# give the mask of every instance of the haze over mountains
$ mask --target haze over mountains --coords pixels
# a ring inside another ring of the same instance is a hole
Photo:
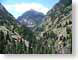
[[[17,18],[19,19],[16,19],[6,10],[4,6],[0,3],[0,53],[3,54],[72,54],[72,0],[60,0],[52,9],[47,12],[47,15],[44,15],[43,13],[33,10],[32,9],[26,12],[22,15]],[[35,31],[33,31],[29,28],[31,28],[34,27],[33,30]]]

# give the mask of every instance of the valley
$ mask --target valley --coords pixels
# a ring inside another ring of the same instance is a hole
[[[16,19],[15,17],[6,10],[4,6],[0,3],[0,54],[72,54],[72,0],[60,0],[53,8],[48,11],[46,15],[43,14],[43,13],[36,11],[32,9],[24,13]]]

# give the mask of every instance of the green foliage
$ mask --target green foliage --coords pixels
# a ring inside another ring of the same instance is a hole
[[[67,30],[67,34],[70,34],[72,32],[70,27],[67,27],[66,32]]]
[[[51,12],[48,16],[48,17],[45,22],[42,23],[43,25],[37,28],[36,31],[33,32],[33,31],[28,28],[24,26],[20,25],[20,28],[18,25],[15,20],[15,19],[12,15],[7,13],[3,15],[6,15],[1,17],[0,18],[0,27],[1,25],[0,32],[0,53],[3,54],[55,54],[60,53],[60,50],[62,54],[63,53],[62,50],[63,48],[63,50],[68,49],[67,51],[64,51],[64,53],[71,53],[72,51],[72,26],[71,28],[72,20],[71,22],[69,18],[71,17],[67,18],[69,19],[64,18],[65,17],[69,15],[71,10],[72,10],[71,5],[71,0],[64,0],[66,2],[64,6],[64,7],[61,8],[56,10],[56,8],[53,13],[53,11],[49,11]],[[63,28],[61,22],[65,22],[65,24]],[[57,18],[57,24],[54,24],[54,23]],[[48,20],[50,16],[51,20],[48,21]],[[62,35],[60,34],[65,35],[61,37],[60,35]],[[62,17],[63,18],[65,19],[63,21]],[[52,22],[52,24],[49,23]],[[36,38],[37,36],[38,38],[38,39]],[[26,41],[27,41],[26,44],[25,41]],[[28,42],[29,42],[28,45],[27,42]],[[62,48],[59,47],[62,46]],[[40,35],[42,34],[43,36]],[[60,0],[62,1],[64,1],[62,0]],[[48,26],[48,30],[47,28]],[[65,16],[62,16],[63,15]],[[55,27],[56,26],[58,27]],[[63,39],[60,39],[61,38]],[[69,51],[71,52],[68,52]]]

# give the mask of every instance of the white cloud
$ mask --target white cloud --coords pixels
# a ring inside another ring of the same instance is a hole
[[[49,9],[42,5],[37,3],[23,3],[19,4],[8,4],[4,5],[8,11],[14,15],[17,15],[15,16],[17,19],[18,16],[27,11],[31,9],[33,9],[37,11],[42,12],[45,14],[46,14],[46,13]]]

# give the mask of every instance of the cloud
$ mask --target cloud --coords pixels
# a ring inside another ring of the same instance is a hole
[[[42,5],[37,3],[23,3],[19,4],[8,4],[4,5],[7,10],[14,15],[17,15],[15,16],[17,19],[18,16],[27,11],[31,9],[33,9],[37,11],[42,12],[45,14],[46,14],[46,13],[49,9]]]

